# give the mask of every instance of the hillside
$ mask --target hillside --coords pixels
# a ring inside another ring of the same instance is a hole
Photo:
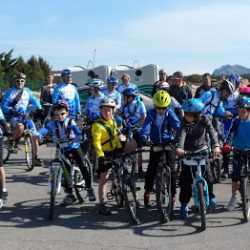
[[[221,66],[221,67],[216,69],[213,71],[213,75],[217,76],[226,75],[228,76],[229,75],[233,73],[240,75],[243,75],[250,74],[250,68],[249,68],[239,65],[235,64],[237,65],[227,65]]]

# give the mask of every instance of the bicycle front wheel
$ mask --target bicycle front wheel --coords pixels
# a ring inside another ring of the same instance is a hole
[[[24,137],[25,153],[25,157],[27,165],[28,171],[30,171],[34,168],[35,164],[35,141],[33,135],[30,133],[25,133]]]
[[[51,188],[50,193],[50,199],[49,216],[49,220],[53,220],[54,218],[55,202],[55,200],[57,192],[57,186],[58,180],[57,182],[58,176],[58,168],[54,168],[52,171],[51,175],[49,180]]]
[[[157,206],[160,217],[160,221],[163,223],[168,221],[172,219],[173,211],[173,199],[171,193],[171,172],[170,168],[166,169],[162,167],[158,167],[158,169],[156,179],[156,198]]]
[[[124,196],[122,192],[122,186],[121,177],[119,172],[115,172],[113,169],[111,177],[112,179],[112,185],[111,189],[112,194],[115,198],[116,204],[117,202],[118,207],[123,207],[124,201]]]
[[[202,182],[200,180],[197,185],[198,192],[199,206],[199,211],[201,219],[201,229],[202,231],[206,229],[206,220],[205,216],[206,212],[206,206],[204,194],[204,187]]]
[[[123,194],[125,202],[126,209],[128,213],[130,220],[132,224],[138,224],[139,222],[139,204],[137,200],[136,190],[136,186],[134,178],[130,175],[123,177],[125,178],[123,182]]]
[[[249,221],[250,213],[250,188],[249,177],[243,177],[242,180],[242,197],[243,213],[243,217],[245,222],[247,222]]]

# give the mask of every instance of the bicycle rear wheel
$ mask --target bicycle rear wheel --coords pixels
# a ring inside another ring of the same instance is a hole
[[[123,207],[124,201],[124,196],[122,192],[122,183],[120,173],[117,171],[116,173],[114,169],[112,172],[111,179],[112,177],[112,185],[111,190],[112,188],[112,194],[115,198],[116,204],[117,202],[118,207]]]
[[[242,199],[243,213],[243,217],[245,222],[247,222],[249,221],[250,213],[250,188],[249,177],[243,177],[242,180]]]
[[[139,204],[137,200],[136,190],[136,186],[134,178],[130,175],[128,175],[123,178],[125,178],[123,182],[123,194],[125,202],[126,209],[128,213],[129,217],[130,220],[132,224],[138,224],[139,222]]]
[[[4,137],[0,139],[1,141],[2,139],[2,157],[3,163],[6,163],[9,159],[10,155],[9,148],[9,139],[6,137]]]
[[[34,168],[35,164],[35,141],[33,135],[30,133],[25,133],[24,138],[25,151],[25,155],[28,171],[30,171]]]
[[[171,171],[169,168],[165,169],[164,167],[159,167],[157,168],[156,185],[156,198],[157,206],[160,217],[160,221],[163,223],[168,221],[171,220],[173,213],[173,199],[171,193]]]
[[[206,206],[204,194],[204,187],[202,182],[200,180],[197,185],[198,192],[199,206],[199,211],[201,218],[201,229],[202,231],[206,229],[206,220],[205,216],[206,212]]]
[[[52,171],[51,175],[50,180],[49,180],[51,184],[50,197],[50,202],[49,213],[49,217],[48,215],[49,220],[53,220],[54,218],[55,202],[55,200],[57,192],[57,186],[58,172],[58,168],[54,168]]]

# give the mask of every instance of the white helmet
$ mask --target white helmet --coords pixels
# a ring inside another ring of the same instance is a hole
[[[109,98],[108,98],[101,100],[101,101],[99,105],[99,108],[106,107],[116,108],[115,107],[116,105],[114,100]]]

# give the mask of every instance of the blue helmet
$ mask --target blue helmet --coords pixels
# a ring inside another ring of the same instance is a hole
[[[242,97],[244,98],[240,98],[237,103],[236,106],[238,108],[250,108],[250,98],[248,97]]]
[[[123,95],[127,97],[131,96],[136,97],[137,95],[137,91],[135,89],[131,88],[129,88],[125,89],[122,93]]]
[[[107,80],[108,83],[118,84],[118,82],[119,82],[117,77],[116,76],[112,76],[112,75],[108,77]]]
[[[183,108],[184,112],[189,113],[198,113],[202,112],[202,109],[203,111],[205,105],[204,104],[199,98],[190,98],[192,99],[188,99],[182,106],[182,110]]]
[[[61,73],[61,77],[72,76],[72,74],[71,70],[67,69],[64,69]]]
[[[229,77],[229,81],[234,84],[235,88],[239,88],[241,84],[241,80],[242,80],[241,76],[240,76],[237,74],[231,74]]]

